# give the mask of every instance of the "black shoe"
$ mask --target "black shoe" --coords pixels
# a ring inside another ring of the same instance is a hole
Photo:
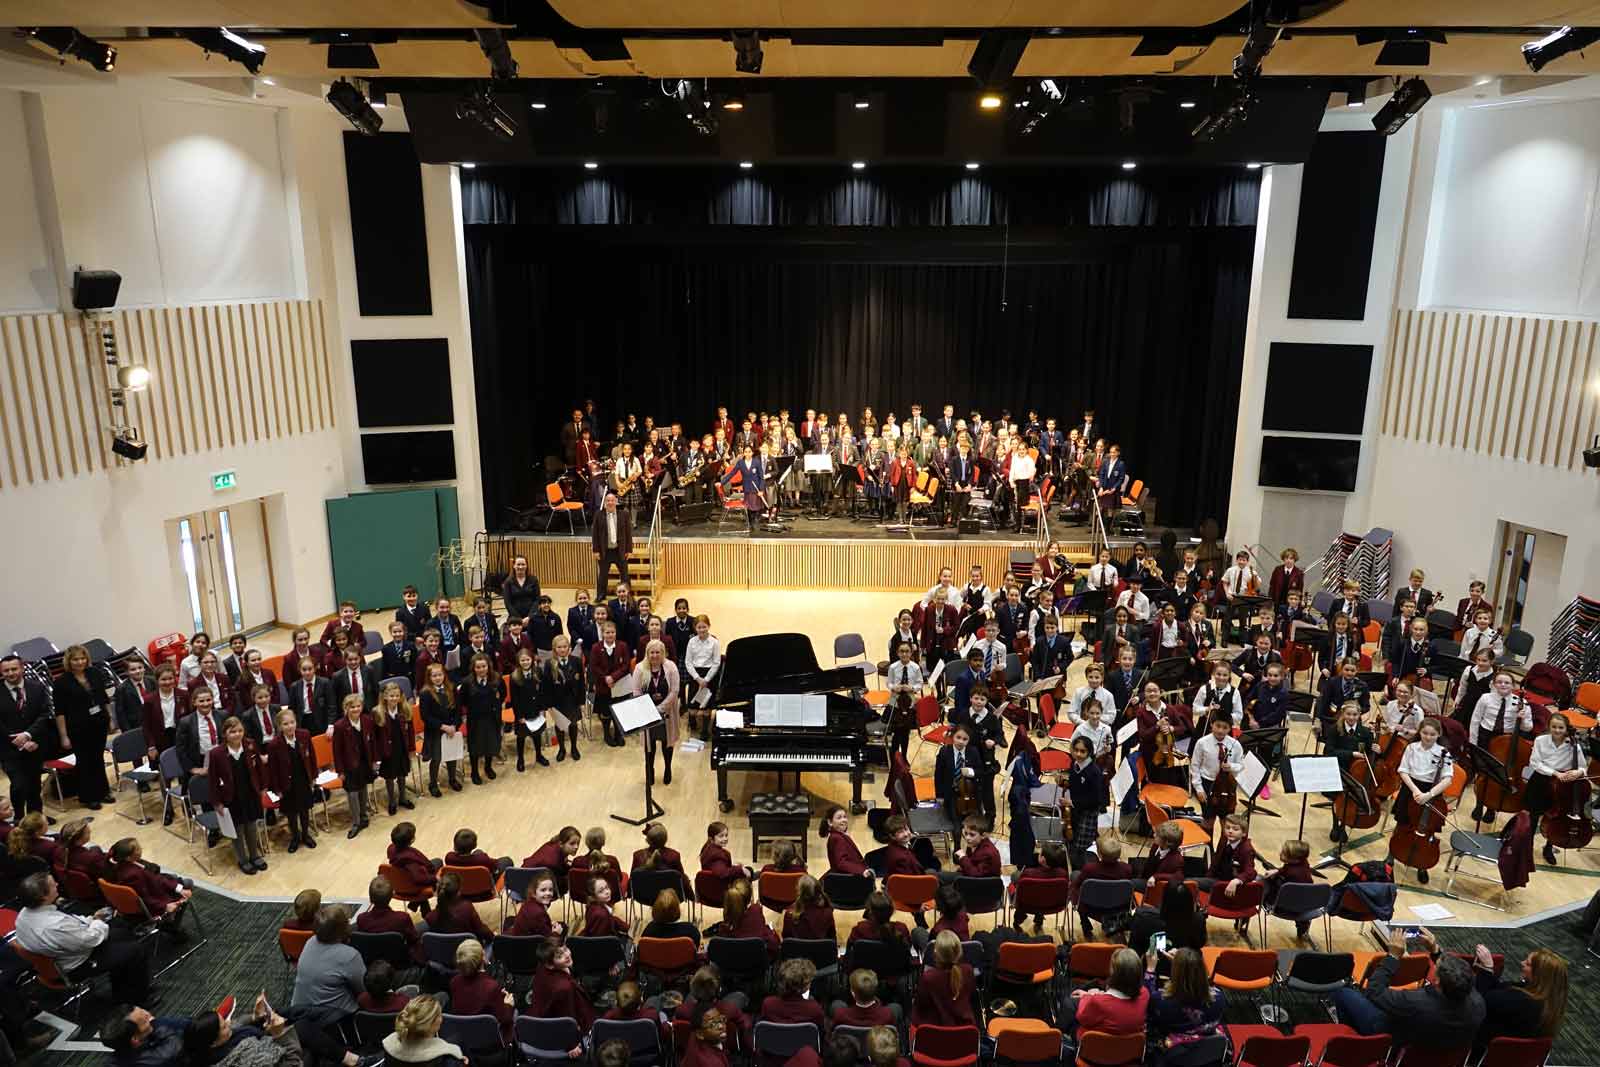
[[[483,779],[475,769],[471,775],[471,781],[476,786],[481,786],[483,783]]]
[[[572,749],[572,757],[574,761],[581,760],[581,755],[575,743]]]
[[[308,849],[314,849],[318,846],[316,840],[308,834],[303,839],[303,845]]]
[[[415,810],[415,804],[407,798],[403,798],[399,801],[399,805],[403,808],[409,810]]]
[[[206,839],[208,848],[215,848],[221,839],[221,835],[220,830],[208,830]]]
[[[1425,870],[1419,870],[1417,874],[1418,883],[1426,885],[1429,881],[1429,873]]]
[[[98,801],[87,801],[84,806],[90,810],[96,811],[101,810],[102,804]]]
[[[397,814],[397,804],[390,802],[387,807],[388,814],[392,817]]]
[[[429,787],[429,792],[432,797],[437,798],[442,797],[442,793],[437,783],[430,783]]]
[[[347,832],[347,839],[354,839],[361,831],[360,825],[354,825]]]
[[[453,791],[458,792],[462,791],[463,787],[459,779],[452,778],[449,782],[449,788]]]
[[[665,768],[662,781],[664,785],[670,785],[672,782],[672,771],[670,765]]]
[[[286,851],[290,854],[296,853],[300,847],[300,840],[298,836],[296,836],[291,839]]]
[[[541,754],[537,756],[536,761],[538,765],[545,766],[550,766],[550,761]]]
[[[249,876],[253,876],[257,873],[253,865],[245,863],[240,863],[239,866],[240,871]]]
[[[558,751],[556,762],[564,762],[567,758],[567,751],[564,745]]]
[[[1543,848],[1542,855],[1546,863],[1550,865],[1557,865],[1557,859],[1555,855],[1553,846],[1547,842]]]
[[[525,773],[525,764],[522,758],[519,757],[516,768],[518,773]]]
[[[262,858],[258,857],[254,862],[255,871],[262,872],[268,870],[268,863]]]
[[[175,816],[175,810],[170,806],[165,809],[163,817],[163,826],[169,826],[173,823]]]
[[[486,765],[484,771],[485,776],[490,780],[494,780],[498,777],[492,766]]]

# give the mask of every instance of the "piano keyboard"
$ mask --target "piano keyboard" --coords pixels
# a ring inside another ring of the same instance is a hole
[[[834,752],[776,751],[767,750],[754,752],[725,752],[719,761],[723,765],[735,765],[790,766],[795,765],[853,767],[855,762],[850,752]]]

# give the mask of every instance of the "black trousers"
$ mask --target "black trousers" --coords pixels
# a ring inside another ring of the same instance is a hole
[[[113,925],[107,939],[96,948],[85,964],[72,972],[71,977],[81,979],[91,975],[103,973],[109,976],[114,996],[118,1001],[131,1004],[144,1004],[149,996],[151,981],[147,951],[138,940]]]
[[[37,753],[21,753],[12,748],[13,755],[0,762],[8,778],[9,784],[9,797],[15,811],[15,818],[20,819],[29,812],[43,812],[42,793],[42,762]]]
[[[601,559],[596,563],[596,603],[604,602],[606,598],[606,587],[611,568],[616,567],[619,581],[627,581],[628,575],[626,555],[618,548],[609,548],[602,551]],[[603,515],[597,515],[595,522],[605,522]]]
[[[111,799],[104,766],[104,755],[109,726],[107,713],[77,716],[68,723],[68,735],[73,751],[78,757],[73,773],[76,795],[82,803],[103,802]]]

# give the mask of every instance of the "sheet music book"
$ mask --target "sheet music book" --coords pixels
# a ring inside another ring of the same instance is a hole
[[[524,719],[524,728],[531,733],[540,730],[545,726],[546,720],[544,714],[537,714],[531,718]]]
[[[691,703],[698,707],[703,709],[708,706],[712,696],[710,687],[699,690],[695,697],[691,698]]]
[[[628,674],[619,679],[611,688],[611,694],[614,699],[634,696],[634,684],[632,675]]]
[[[940,660],[928,676],[926,684],[932,686],[936,684],[939,678],[943,675],[946,661]]]
[[[455,736],[443,735],[440,739],[441,760],[446,763],[461,760],[465,755],[465,745],[463,736],[459,731]]]
[[[459,647],[450,650],[447,654],[445,660],[445,667],[448,672],[454,672],[459,670],[461,665],[461,651]]]
[[[1243,763],[1243,767],[1237,778],[1237,782],[1241,792],[1246,798],[1255,796],[1260,785],[1267,775],[1268,771],[1266,767],[1259,759],[1254,752],[1247,752]]]
[[[222,836],[228,839],[237,839],[238,833],[230,812],[225,806],[215,811],[219,822],[219,830]]]
[[[831,455],[824,453],[806,453],[804,457],[804,469],[807,474],[818,473],[831,474],[833,470]]]
[[[774,727],[825,727],[827,723],[826,695],[820,694],[757,694],[754,701],[755,725]]]
[[[726,709],[719,709],[716,713],[715,727],[719,729],[737,730],[744,728],[744,718],[740,712]]]
[[[628,733],[661,722],[661,716],[654,703],[647,694],[614,703],[611,709],[624,732]]]
[[[1112,796],[1119,805],[1135,782],[1132,759],[1124,759],[1113,776],[1111,783]]]
[[[1344,789],[1338,758],[1331,756],[1293,756],[1283,762],[1283,784],[1286,793],[1342,793]]]
[[[1134,736],[1138,728],[1138,722],[1137,718],[1130,718],[1117,732],[1115,736],[1115,741],[1118,746],[1125,744],[1128,740]]]

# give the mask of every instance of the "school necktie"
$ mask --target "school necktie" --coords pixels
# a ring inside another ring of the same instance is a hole
[[[1496,718],[1493,733],[1496,735],[1502,734],[1505,723],[1507,711],[1507,698],[1503,698],[1500,702],[1499,710]]]
[[[984,659],[984,671],[986,674],[992,670],[993,662],[993,644],[989,643],[986,648]]]

